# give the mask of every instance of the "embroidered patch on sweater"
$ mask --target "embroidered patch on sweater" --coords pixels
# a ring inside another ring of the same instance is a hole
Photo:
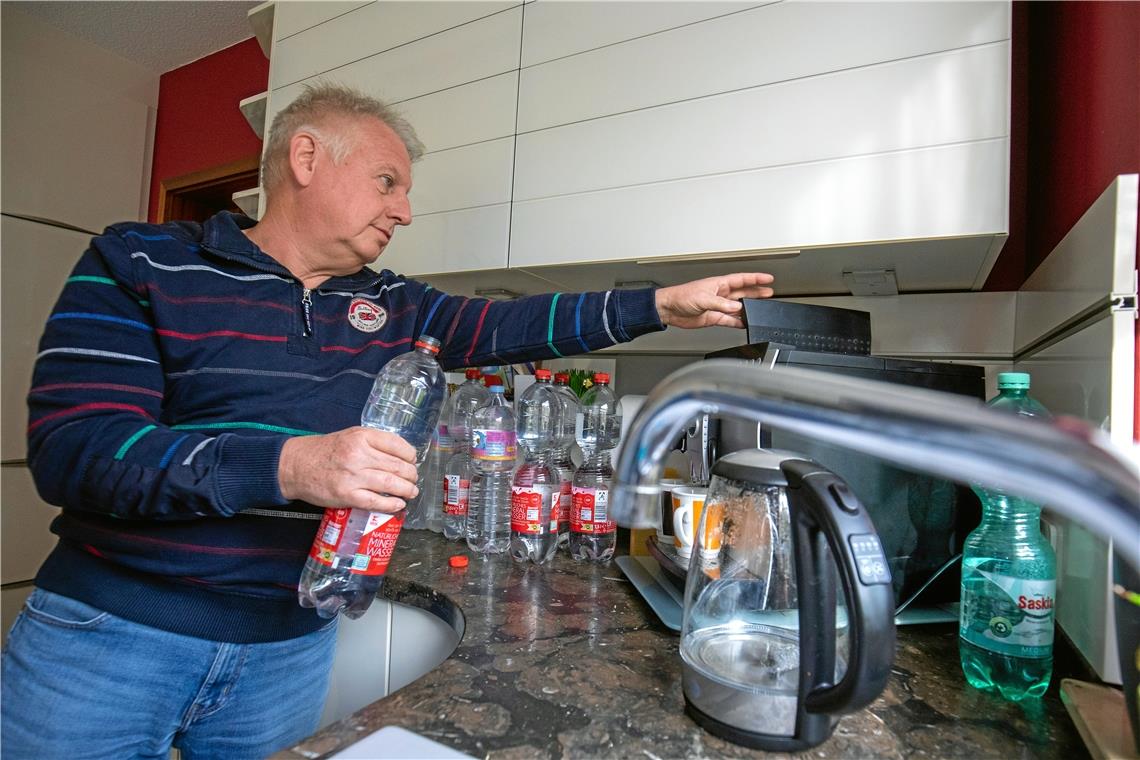
[[[352,300],[348,308],[348,319],[351,325],[357,330],[368,333],[374,332],[380,329],[386,324],[388,317],[385,309],[364,299],[358,298]]]

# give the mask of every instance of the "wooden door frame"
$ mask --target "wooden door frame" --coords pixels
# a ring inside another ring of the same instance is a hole
[[[229,184],[242,185],[234,190],[255,188],[259,184],[260,156],[254,155],[239,160],[172,178],[160,181],[160,188],[157,212],[157,221],[161,223],[174,220],[166,217],[176,205],[174,202],[180,195],[220,185]]]

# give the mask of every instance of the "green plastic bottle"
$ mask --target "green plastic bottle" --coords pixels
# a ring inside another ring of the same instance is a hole
[[[960,626],[960,660],[967,682],[980,690],[999,693],[1006,700],[1019,701],[1027,697],[1039,697],[1046,691],[1052,674],[1056,575],[1055,552],[1040,531],[1041,506],[998,491],[973,487],[983,506],[982,523],[967,537],[963,551]],[[998,374],[999,395],[990,401],[988,406],[1022,416],[1050,419],[1049,411],[1028,395],[1031,380],[1028,373],[1012,372]]]

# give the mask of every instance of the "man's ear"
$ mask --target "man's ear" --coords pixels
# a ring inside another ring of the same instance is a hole
[[[300,131],[293,135],[290,141],[289,159],[290,169],[294,179],[302,187],[306,187],[312,182],[317,162],[317,146],[316,139],[311,133]]]

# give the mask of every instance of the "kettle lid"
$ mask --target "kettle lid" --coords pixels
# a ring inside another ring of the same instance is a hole
[[[786,477],[781,468],[783,462],[791,460],[803,460],[807,457],[789,451],[766,449],[749,449],[733,452],[719,459],[711,470],[711,475],[734,480],[766,485],[784,487],[788,485]]]

